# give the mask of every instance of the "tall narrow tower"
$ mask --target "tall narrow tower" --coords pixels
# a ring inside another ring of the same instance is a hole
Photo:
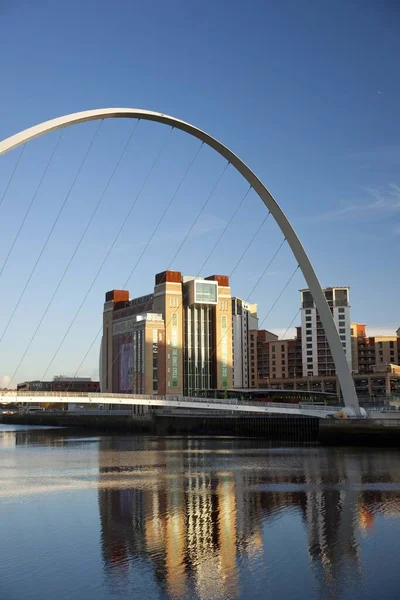
[[[302,350],[303,376],[328,376],[337,374],[328,341],[312,296],[309,289],[302,289],[301,294],[301,314]],[[330,309],[341,340],[350,370],[352,369],[352,359],[350,315],[349,287],[330,287],[323,290],[326,299]]]

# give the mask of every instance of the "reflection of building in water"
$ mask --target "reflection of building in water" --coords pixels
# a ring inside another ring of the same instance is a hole
[[[145,524],[145,511],[144,507],[145,493],[141,490],[133,488],[116,490],[108,488],[99,490],[99,506],[102,535],[102,548],[105,564],[114,567],[119,565],[126,567],[130,554],[140,554],[146,550],[144,522]],[[127,536],[126,532],[132,528],[134,535]]]
[[[155,577],[173,597],[190,597],[193,589],[200,597],[233,598],[238,594],[236,562],[240,526],[240,544],[245,548],[248,543],[253,554],[262,549],[260,503],[256,502],[256,510],[238,518],[237,505],[243,506],[243,489],[248,487],[246,482],[243,487],[241,477],[237,482],[232,473],[220,473],[210,478],[204,471],[204,455],[200,452],[180,453],[169,467],[167,458],[167,482],[163,479],[146,480],[146,488],[111,489],[113,474],[119,473],[116,468],[102,463],[106,453],[100,451],[100,474],[104,483],[98,487],[103,559],[106,570],[113,579],[129,572],[129,559],[140,556],[150,557]],[[154,451],[153,456],[154,465],[166,458]],[[257,523],[246,523],[246,518],[250,519],[259,516]],[[110,487],[105,487],[106,480],[110,480]],[[248,500],[244,503],[251,508]]]
[[[343,453],[334,453],[330,452],[325,455],[325,461],[320,456],[314,461],[307,461],[306,479],[310,489],[306,491],[307,502],[305,516],[308,532],[308,546],[311,563],[321,588],[321,593],[329,593],[329,598],[340,598],[344,587],[348,583],[348,573],[350,573],[354,584],[360,577],[360,562],[359,549],[356,532],[358,521],[358,515],[359,487],[361,475],[358,462],[350,457],[345,459]]]
[[[360,491],[360,484],[377,480],[377,473],[386,473],[382,482],[393,482],[394,466],[383,462],[369,462],[361,455],[331,451],[305,452],[297,458],[296,468],[288,470],[283,468],[286,458],[281,456],[267,468],[244,468],[243,464],[237,465],[230,471],[216,470],[212,465],[219,464],[199,442],[176,441],[175,451],[160,449],[161,441],[152,452],[146,452],[146,466],[141,455],[137,466],[129,465],[116,469],[108,455],[113,453],[100,451],[100,468],[99,505],[102,534],[103,559],[107,573],[115,579],[129,573],[132,560],[139,557],[149,560],[156,580],[173,598],[199,597],[234,598],[239,595],[238,557],[247,558],[250,564],[264,554],[262,531],[269,521],[280,516],[283,511],[294,508],[302,516],[307,534],[310,563],[320,588],[321,597],[340,598],[346,585],[357,585],[360,577],[360,560],[357,536],[361,528],[366,536],[375,513],[399,514],[399,495],[393,492]],[[103,449],[116,450],[115,443],[102,439]],[[124,473],[135,484],[136,488],[124,487]],[[149,468],[143,480],[140,469]]]
[[[0,434],[0,448],[10,448],[16,446],[17,441],[16,440],[16,432],[14,431],[1,431]]]

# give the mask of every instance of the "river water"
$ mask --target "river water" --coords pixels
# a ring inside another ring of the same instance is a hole
[[[323,448],[313,447],[269,447],[263,442],[253,440],[160,438],[120,436],[93,436],[70,430],[0,425],[0,600],[96,600],[189,598],[194,599],[357,599],[400,599],[400,452],[392,449]]]

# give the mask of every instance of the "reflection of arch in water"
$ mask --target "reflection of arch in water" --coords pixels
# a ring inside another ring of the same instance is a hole
[[[307,255],[296,233],[282,210],[267,189],[245,163],[223,144],[205,132],[188,123],[164,114],[141,109],[119,108],[111,108],[85,111],[64,116],[45,122],[25,130],[0,142],[0,155],[26,142],[42,135],[63,127],[94,120],[109,118],[133,118],[153,121],[172,126],[185,132],[197,138],[215,150],[235,167],[240,174],[246,179],[268,208],[284,235],[302,271],[308,285],[321,319],[329,344],[346,407],[359,414],[359,406],[352,378],[341,341],[328,305],[315,272]]]

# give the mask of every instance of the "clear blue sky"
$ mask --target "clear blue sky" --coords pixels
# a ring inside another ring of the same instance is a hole
[[[351,285],[352,320],[368,323],[371,331],[394,331],[400,324],[398,262],[400,235],[400,77],[400,6],[396,0],[312,1],[147,2],[94,0],[62,2],[0,0],[1,111],[0,139],[51,117],[84,109],[113,106],[141,107],[172,114],[200,126],[228,145],[256,171],[289,216],[310,255],[323,285]],[[41,378],[163,142],[168,144],[113,251],[47,377],[60,372],[73,374],[100,325],[104,292],[124,283],[197,148],[199,143],[165,127],[140,123],[111,185],[48,314],[15,380]],[[103,125],[21,304],[0,347],[0,378],[12,374],[76,245],[134,124],[129,121],[106,121]],[[92,123],[66,130],[19,239],[1,278],[0,329],[4,327],[98,124]],[[183,237],[224,166],[221,159],[204,147],[128,285],[133,296],[152,291],[153,274],[168,266]],[[192,234],[172,266],[188,274],[197,274],[206,255],[224,228],[247,186],[229,167]],[[59,135],[52,134],[28,145],[1,208],[0,262],[1,266]],[[202,273],[230,273],[266,212],[260,200],[251,193]],[[282,237],[276,225],[268,220],[232,278],[232,293],[246,298]],[[283,248],[251,299],[258,302],[261,319],[265,315],[296,266],[288,248]],[[263,326],[284,331],[299,308],[299,288],[305,284],[299,272]],[[20,151],[16,150],[0,160],[0,199]],[[96,343],[80,374],[96,375],[99,349]]]

